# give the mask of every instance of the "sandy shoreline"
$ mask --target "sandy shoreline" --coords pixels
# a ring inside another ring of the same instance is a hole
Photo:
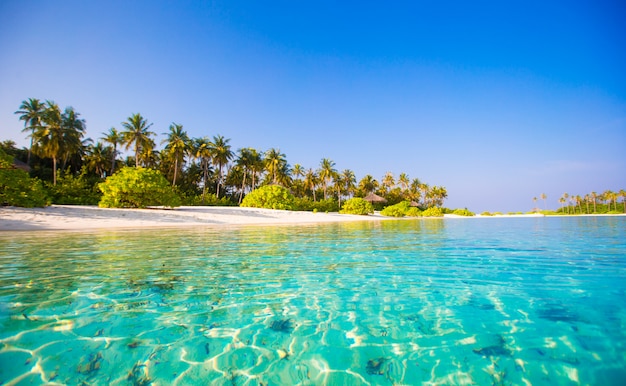
[[[77,206],[54,205],[44,208],[32,208],[0,207],[0,231],[37,231],[68,230],[129,229],[243,225],[298,224],[329,223],[359,221],[378,221],[385,218],[379,216],[366,216],[346,215],[335,213],[319,213],[233,207],[210,207],[206,206],[182,207],[174,209],[111,209],[92,206]]]

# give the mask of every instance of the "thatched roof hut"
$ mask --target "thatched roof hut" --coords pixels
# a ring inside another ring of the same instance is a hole
[[[371,193],[364,197],[364,200],[369,202],[373,204],[374,203],[386,203],[387,201],[386,199],[373,193]]]

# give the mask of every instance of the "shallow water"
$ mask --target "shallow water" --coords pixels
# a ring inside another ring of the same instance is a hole
[[[248,227],[221,229],[76,233],[0,233],[0,384],[80,384],[226,384],[249,385],[300,384],[551,384],[625,384],[626,373],[626,217],[599,217],[595,218],[530,218],[425,220],[280,227]]]

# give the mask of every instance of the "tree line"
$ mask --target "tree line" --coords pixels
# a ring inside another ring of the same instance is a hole
[[[607,190],[601,193],[593,192],[583,195],[571,195],[566,192],[558,199],[560,206],[556,213],[571,214],[592,214],[615,213],[626,213],[626,190],[622,189],[617,192]],[[539,196],[544,202],[544,208],[546,204],[547,194],[543,193]],[[541,211],[536,207],[537,197],[533,197],[533,203],[536,205],[533,211],[537,212]],[[617,200],[621,198],[621,203]]]
[[[125,166],[150,168],[161,172],[179,193],[190,200],[186,203],[205,203],[209,195],[214,199],[226,199],[234,204],[240,203],[245,195],[259,186],[273,184],[288,188],[296,197],[314,202],[334,202],[340,207],[342,200],[352,197],[364,197],[372,192],[383,197],[391,204],[403,201],[410,201],[424,208],[442,205],[447,196],[446,187],[429,185],[416,178],[410,179],[405,172],[396,177],[389,171],[379,181],[369,174],[357,181],[355,174],[351,169],[338,170],[334,161],[324,157],[316,168],[306,168],[299,164],[290,165],[285,154],[275,147],[265,151],[249,147],[232,150],[229,138],[219,135],[191,138],[181,124],[173,122],[166,131],[162,149],[158,151],[152,124],[139,113],[133,114],[121,123],[121,129],[111,128],[95,141],[85,137],[87,122],[71,107],[61,109],[54,101],[31,98],[23,101],[15,113],[24,124],[24,131],[30,140],[30,148],[18,150],[10,140],[1,144],[5,151],[28,164],[31,175],[57,186],[59,170],[65,178],[81,178],[96,184]],[[121,149],[132,152],[131,156],[121,159]]]

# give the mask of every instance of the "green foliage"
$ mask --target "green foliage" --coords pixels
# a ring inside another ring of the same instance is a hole
[[[108,177],[104,182],[97,185],[103,194],[102,198],[99,203],[99,207],[134,208],[144,208],[150,206],[160,206],[173,207],[180,206],[180,198],[174,191],[163,175],[157,171],[144,168],[124,167],[112,176]]]
[[[425,217],[443,217],[444,213],[443,212],[440,208],[436,207],[430,207],[422,212],[422,216]]]
[[[307,197],[302,198],[294,198],[294,210],[304,211],[323,212],[337,212],[339,209],[337,200],[330,198],[317,201],[314,201]]]
[[[46,186],[54,204],[77,205],[97,205],[102,195],[98,189],[95,181],[89,181],[86,174],[86,170],[84,167],[78,177],[72,175],[69,169],[64,172],[60,173],[57,179],[57,186],[47,182]]]
[[[26,171],[13,168],[13,158],[0,149],[0,205],[6,205],[22,207],[43,207],[50,204],[40,179],[31,178]]]
[[[188,206],[238,206],[230,198],[226,197],[217,198],[216,194],[210,193],[211,194],[206,194],[203,202],[201,194],[189,196],[185,195],[182,196],[182,204]]]
[[[250,207],[287,210],[293,210],[295,205],[295,200],[293,195],[284,187],[277,185],[266,185],[254,190],[245,196],[240,206],[243,207]]]
[[[367,215],[373,213],[374,211],[373,205],[364,199],[355,197],[346,201],[341,209],[340,213],[345,214]]]
[[[487,211],[483,212],[482,211],[481,216],[493,216],[493,214],[491,212]]]
[[[422,216],[422,212],[419,208],[415,207],[412,207],[407,210],[406,215],[408,217],[420,217]]]
[[[394,205],[388,206],[381,211],[381,215],[391,217],[404,217],[410,208],[410,202],[406,201],[402,201]]]
[[[452,212],[452,214],[460,216],[475,216],[475,213],[471,212],[467,208],[463,209],[457,209]]]

